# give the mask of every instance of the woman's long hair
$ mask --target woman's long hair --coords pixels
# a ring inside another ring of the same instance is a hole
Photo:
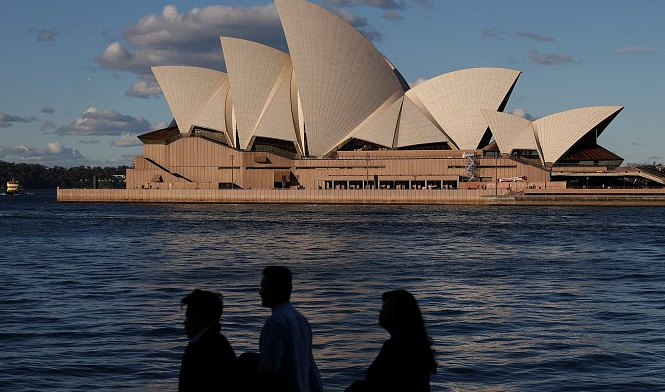
[[[390,300],[395,307],[396,315],[394,322],[394,335],[409,342],[415,346],[424,363],[428,366],[430,373],[436,373],[437,365],[431,339],[426,330],[422,314],[415,298],[411,293],[405,290],[396,290],[386,292],[382,294],[382,301]]]

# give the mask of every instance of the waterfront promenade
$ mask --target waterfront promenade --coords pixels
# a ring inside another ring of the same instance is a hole
[[[200,189],[57,189],[57,202],[102,203],[186,203],[251,204],[394,204],[417,205],[658,205],[665,206],[665,189],[525,189],[518,192],[501,189],[480,189],[366,190],[312,190],[292,189],[284,190],[232,189],[222,190]]]

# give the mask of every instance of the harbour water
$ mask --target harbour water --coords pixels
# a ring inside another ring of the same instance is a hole
[[[294,303],[311,321],[315,337],[315,353],[327,391],[340,391],[362,375],[388,336],[377,324],[381,292],[402,287],[415,293],[436,347],[439,369],[432,379],[432,391],[665,391],[665,210],[661,207],[520,207],[422,206],[58,204],[51,190],[16,196],[0,196],[0,391],[176,391],[180,358],[186,344],[180,298],[196,287],[224,293],[223,331],[238,353],[256,350],[260,328],[268,314],[257,294],[262,267],[272,264],[288,265],[294,273]]]

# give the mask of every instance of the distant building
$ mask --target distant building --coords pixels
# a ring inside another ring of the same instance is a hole
[[[152,68],[175,118],[170,127],[138,136],[144,144],[144,155],[136,158],[134,168],[127,170],[126,185],[129,189],[148,188],[171,189],[263,189],[286,188],[325,189],[441,189],[498,186],[498,179],[519,178],[531,184],[546,184],[558,178],[586,186],[602,173],[601,182],[610,184],[613,170],[622,165],[622,158],[598,145],[596,140],[621,110],[622,106],[597,106],[564,111],[533,121],[503,112],[521,71],[499,68],[473,68],[446,73],[411,88],[396,68],[364,36],[341,18],[317,5],[304,0],[274,0],[290,47],[288,54],[255,42],[229,37],[220,37],[228,73],[188,66],[157,66]]]

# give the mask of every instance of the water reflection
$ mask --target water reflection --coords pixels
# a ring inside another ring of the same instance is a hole
[[[13,223],[0,225],[0,288],[0,343],[13,349],[0,352],[0,362],[7,365],[0,377],[3,390],[65,390],[69,391],[174,390],[184,339],[180,298],[196,287],[220,291],[225,295],[224,332],[238,352],[257,351],[260,329],[269,312],[260,306],[258,287],[264,265],[287,264],[295,274],[294,302],[313,324],[316,356],[328,390],[341,390],[364,373],[388,335],[377,324],[381,292],[399,288],[409,289],[418,300],[437,351],[440,368],[432,380],[432,390],[470,391],[665,390],[665,338],[664,271],[665,251],[660,240],[665,223],[658,208],[515,208],[395,206],[73,205],[41,201],[35,204],[10,204],[0,204],[0,220]]]

